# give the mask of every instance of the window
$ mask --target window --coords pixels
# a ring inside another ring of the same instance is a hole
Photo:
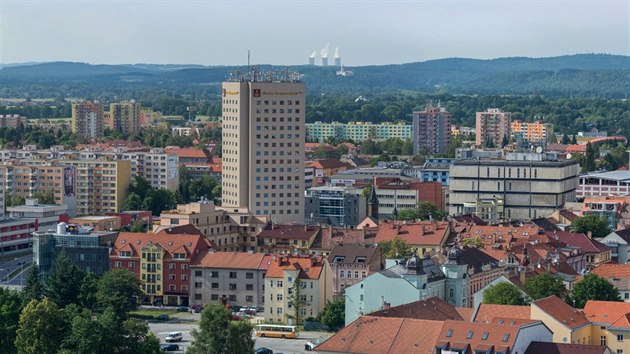
[[[616,353],[619,354],[623,354],[623,349],[617,349]]]
[[[251,302],[249,303],[253,302],[253,296],[249,295],[247,296],[246,297],[246,302]]]
[[[470,339],[473,337],[474,332],[471,330],[469,330],[467,334],[467,337],[465,338]]]
[[[170,263],[169,266],[169,270],[175,270],[176,268],[176,264],[174,263]]]
[[[230,272],[229,274],[229,278],[234,279],[238,278],[237,277],[237,273],[235,272]]]
[[[186,270],[188,269],[188,265],[186,264],[181,264],[181,270]]]
[[[454,330],[450,329],[447,331],[446,337],[452,337],[453,331]]]
[[[229,295],[229,301],[235,301],[233,302],[237,301],[237,296],[235,295]]]
[[[450,288],[449,291],[449,298],[453,298],[454,296],[454,289]]]
[[[170,274],[169,276],[169,280],[174,280],[176,279],[176,275],[174,274]]]
[[[277,294],[277,301],[282,301],[283,299],[283,295],[281,294]]]
[[[121,262],[119,261],[115,261],[115,267],[121,267]]]
[[[622,342],[624,339],[624,335],[622,334],[618,334],[617,337],[617,341],[618,341]]]
[[[489,336],[489,332],[484,332],[482,336],[482,340],[487,340],[488,336]]]
[[[510,335],[511,334],[508,333],[504,334],[504,335],[502,339],[503,342],[507,342],[509,339]]]
[[[200,288],[202,287],[202,283],[200,282],[195,282],[195,288]]]
[[[200,277],[202,276],[202,271],[198,270],[196,271],[195,272],[195,276]]]
[[[211,300],[216,300],[214,301],[218,300],[218,294],[211,294]]]
[[[181,280],[184,281],[188,280],[188,275],[184,274],[181,275]]]
[[[219,283],[211,283],[211,289],[218,289],[219,287]]]
[[[283,281],[277,281],[277,287],[283,287]]]
[[[217,278],[219,277],[218,272],[219,271],[211,271],[211,276],[209,277],[213,278]]]
[[[246,275],[246,279],[253,279],[253,273],[251,272],[247,272]]]
[[[254,286],[253,288],[253,284],[246,284],[246,290],[253,290]]]
[[[604,336],[600,336],[600,345],[603,346],[607,346],[607,338],[604,334]]]
[[[195,294],[195,300],[202,300],[202,294]]]
[[[281,315],[282,313],[282,308],[278,307],[280,308],[277,308],[277,315]]]
[[[237,290],[237,285],[234,283],[230,283],[229,286],[229,290]]]

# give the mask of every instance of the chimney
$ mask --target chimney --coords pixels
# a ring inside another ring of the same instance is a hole
[[[308,230],[308,225],[305,224],[304,227],[304,231],[307,232]]]
[[[366,231],[367,227],[368,226],[364,227],[360,230],[362,230],[363,241],[364,241],[366,236]]]
[[[519,279],[521,283],[521,284],[525,284],[526,278],[526,267],[523,267],[519,268]]]
[[[592,231],[588,231],[587,233],[587,237],[590,239],[592,239]]]

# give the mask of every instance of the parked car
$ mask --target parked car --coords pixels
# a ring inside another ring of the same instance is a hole
[[[166,342],[178,342],[182,340],[183,339],[183,335],[182,332],[171,332],[169,333],[168,333],[165,339]]]
[[[189,310],[189,308],[185,306],[180,306],[176,308],[177,312],[188,312]]]
[[[166,314],[161,314],[156,317],[156,319],[159,321],[168,321],[170,317]]]
[[[194,309],[194,313],[200,313],[203,309],[203,307],[199,305],[197,305]]]
[[[255,350],[255,354],[273,354],[273,350],[264,347],[260,347]]]
[[[175,344],[167,343],[165,344],[160,344],[160,345],[162,352],[171,352],[180,351],[180,349],[179,345]]]

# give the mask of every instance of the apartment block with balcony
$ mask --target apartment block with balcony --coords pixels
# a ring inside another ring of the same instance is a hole
[[[259,232],[257,236],[258,246],[258,252],[273,254],[285,254],[308,253],[312,246],[321,229],[321,226],[286,224],[278,224],[272,223]]]
[[[16,128],[21,125],[26,125],[27,121],[27,117],[23,116],[21,116],[18,114],[0,114],[0,127],[3,127]]]
[[[298,296],[306,305],[299,309],[300,322],[309,317],[315,317],[323,310],[326,302],[333,299],[333,281],[332,270],[326,258],[311,256],[275,256],[269,265],[265,278],[265,302],[264,319],[266,323],[294,323],[295,311],[290,302],[291,296]],[[299,294],[294,293],[295,282],[299,282]]]
[[[100,103],[87,101],[72,105],[72,118],[71,125],[72,131],[79,136],[91,138],[102,136],[104,125],[104,111],[103,107]]]
[[[404,140],[412,139],[412,126],[407,124],[398,124],[386,123],[374,124],[371,122],[353,122],[343,123],[337,122],[325,123],[318,121],[314,123],[309,123],[305,124],[307,137],[309,141],[325,142],[330,138],[360,142],[366,140],[382,141],[392,138],[398,138]]]
[[[490,108],[483,112],[476,112],[476,146],[486,146],[501,147],[503,139],[505,138],[509,139],[511,131],[511,117],[512,113],[503,111],[497,108]]]
[[[441,107],[428,107],[423,111],[417,112],[413,112],[413,138],[412,142],[414,156],[421,153],[430,155],[443,153],[447,152],[448,146],[450,144],[451,132],[451,126],[450,122],[451,114]]]
[[[252,307],[264,307],[264,284],[266,272],[272,257],[260,253],[210,252],[193,264],[191,264],[191,290],[193,294],[191,305],[205,305],[210,303],[227,304],[233,307],[243,306]]]
[[[553,132],[553,127],[552,125],[538,120],[533,122],[524,122],[520,120],[514,120],[511,124],[511,133],[513,137],[517,140],[523,140],[532,143],[541,143],[546,144],[548,135]]]
[[[131,134],[139,132],[141,127],[140,118],[141,106],[133,100],[129,101],[125,101],[118,103],[114,103],[110,104],[109,117],[106,125],[111,129],[126,134]]]

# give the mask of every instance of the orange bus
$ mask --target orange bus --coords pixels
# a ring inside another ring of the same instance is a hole
[[[291,338],[298,338],[298,333],[296,326],[288,325],[260,324],[255,327],[255,335],[259,337],[268,337]]]

